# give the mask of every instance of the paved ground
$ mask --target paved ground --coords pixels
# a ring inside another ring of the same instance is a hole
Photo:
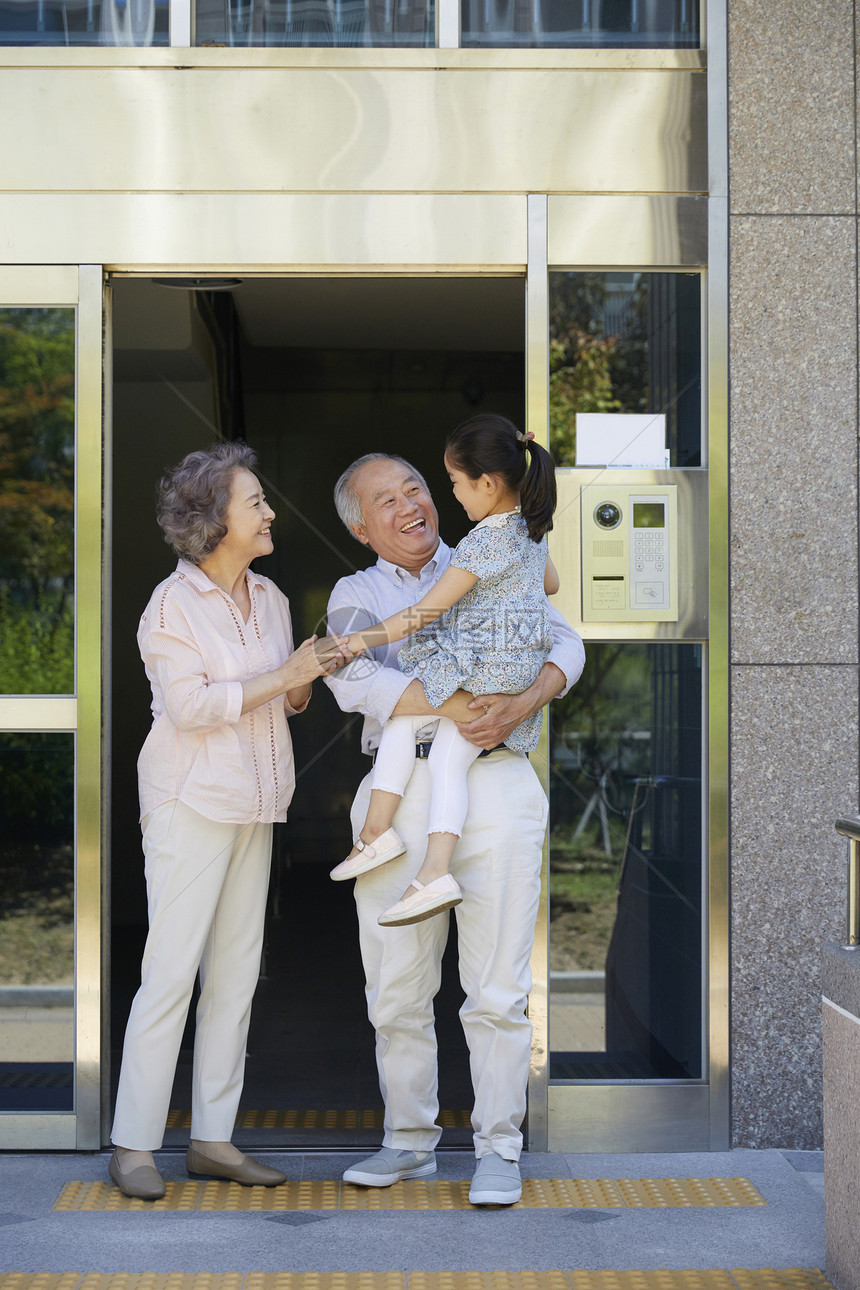
[[[287,1213],[51,1212],[62,1187],[69,1180],[105,1180],[108,1154],[0,1154],[0,1271],[142,1272],[467,1270],[824,1268],[823,1162],[821,1152],[739,1151],[725,1153],[632,1155],[539,1155],[522,1158],[523,1176],[538,1178],[748,1178],[767,1202],[766,1207],[722,1209],[505,1210]],[[362,1156],[327,1153],[284,1155],[265,1154],[294,1180],[338,1178],[344,1167]],[[467,1153],[450,1152],[438,1155],[440,1179],[470,1178],[473,1161]],[[161,1169],[168,1179],[185,1180],[183,1154],[161,1153]]]

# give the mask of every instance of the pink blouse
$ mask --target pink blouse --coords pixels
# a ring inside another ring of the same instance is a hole
[[[287,717],[297,711],[279,697],[242,715],[242,682],[275,669],[294,651],[288,601],[272,581],[249,570],[247,576],[252,611],[246,624],[235,602],[194,565],[180,559],[176,571],[156,588],[142,617],[137,639],[152,691],[153,724],[138,759],[141,818],[163,803],[178,799],[205,817],[220,822],[284,822],[294,789],[294,761]]]

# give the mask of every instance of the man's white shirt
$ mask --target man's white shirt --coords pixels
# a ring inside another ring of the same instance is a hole
[[[340,579],[333,589],[328,603],[328,631],[343,635],[366,628],[420,601],[440,578],[450,563],[451,549],[440,541],[435,554],[417,576],[381,558],[371,567]],[[342,712],[363,712],[362,751],[371,754],[378,745],[381,731],[412,679],[400,672],[397,660],[403,641],[374,648],[326,680]],[[585,659],[582,640],[550,602],[549,613],[553,637],[553,646],[547,660],[559,668],[566,680],[564,694],[580,677]],[[428,717],[427,729],[418,733],[418,740],[432,733],[435,719]]]

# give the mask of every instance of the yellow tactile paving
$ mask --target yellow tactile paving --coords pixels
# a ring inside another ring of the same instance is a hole
[[[463,1210],[472,1208],[468,1199],[470,1181],[413,1180],[384,1188],[361,1188],[344,1184],[341,1193],[341,1209],[353,1211],[412,1210]],[[514,1208],[549,1209],[624,1207],[624,1201],[614,1180],[577,1180],[567,1179],[545,1180],[528,1179],[523,1182],[522,1198]]]
[[[819,1269],[782,1269],[765,1268],[761,1269],[733,1269],[731,1274],[739,1290],[832,1290],[831,1284]]]
[[[450,1210],[471,1208],[468,1201],[469,1181],[426,1181],[418,1179],[384,1188],[362,1188],[346,1184],[342,1185],[340,1208],[345,1211],[434,1210]]]
[[[311,1181],[299,1182],[291,1181],[274,1188],[240,1186],[235,1183],[209,1181],[202,1184],[202,1189],[197,1209],[203,1211],[266,1211],[335,1210],[339,1208],[340,1183],[336,1181]]]
[[[315,1272],[295,1273],[286,1272],[274,1273],[248,1273],[245,1279],[244,1290],[406,1290],[406,1278],[402,1273],[393,1271],[378,1273],[362,1271],[355,1273],[338,1272],[328,1273]]]
[[[408,1290],[571,1290],[567,1274],[561,1270],[543,1271],[527,1271],[502,1271],[428,1272],[410,1272],[408,1278]]]
[[[82,1280],[78,1290],[242,1290],[244,1274],[235,1272],[219,1274],[207,1273],[156,1273],[148,1272],[137,1274],[107,1274],[89,1273]]]
[[[408,1274],[408,1290],[765,1290],[833,1290],[832,1286],[818,1269],[766,1269],[734,1270],[715,1269],[596,1271],[568,1270],[505,1272],[468,1271],[412,1272]],[[289,1290],[300,1290],[294,1285]]]
[[[266,1211],[319,1210],[370,1211],[456,1210],[470,1208],[468,1199],[469,1181],[416,1180],[381,1188],[362,1188],[331,1181],[288,1182],[277,1188],[247,1187],[225,1182],[167,1182],[165,1198],[155,1202],[125,1198],[111,1182],[68,1182],[63,1188],[53,1208],[62,1211],[156,1210],[229,1212],[255,1210]],[[765,1205],[765,1201],[747,1179],[524,1179],[522,1197],[515,1208],[535,1209],[674,1208],[748,1207]],[[772,1283],[766,1290],[792,1289],[794,1282]],[[764,1283],[751,1283],[742,1290],[765,1290]]]
[[[729,1272],[721,1269],[703,1270],[661,1270],[647,1271],[590,1271],[571,1270],[569,1275],[573,1290],[737,1290]]]
[[[65,1211],[93,1211],[146,1210],[190,1211],[196,1209],[202,1183],[190,1180],[186,1182],[166,1182],[166,1195],[158,1201],[148,1201],[125,1197],[113,1183],[73,1181],[65,1184],[53,1209]]]
[[[378,1129],[383,1127],[383,1111],[379,1109],[328,1109],[309,1108],[305,1109],[249,1109],[238,1113],[235,1126],[242,1129],[303,1130],[335,1131],[361,1128]],[[441,1110],[436,1120],[442,1128],[470,1128],[470,1113],[466,1110]],[[167,1128],[189,1129],[191,1122],[191,1111],[182,1109],[173,1109],[168,1113]]]
[[[617,1182],[610,1179],[556,1179],[550,1180],[528,1179],[523,1181],[523,1193],[519,1206],[525,1208],[609,1208],[624,1207],[624,1201]]]
[[[0,1275],[0,1290],[75,1290],[81,1278],[81,1274],[76,1272],[55,1273],[41,1272],[33,1273],[9,1272]]]
[[[760,1206],[765,1204],[764,1200],[748,1180],[742,1178],[724,1179],[620,1179],[617,1183],[626,1205],[631,1208],[654,1207],[727,1207]]]

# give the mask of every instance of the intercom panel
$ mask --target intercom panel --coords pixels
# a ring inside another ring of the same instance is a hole
[[[614,483],[611,478],[604,483],[581,487],[582,622],[673,622],[678,620],[677,485],[648,486]]]

